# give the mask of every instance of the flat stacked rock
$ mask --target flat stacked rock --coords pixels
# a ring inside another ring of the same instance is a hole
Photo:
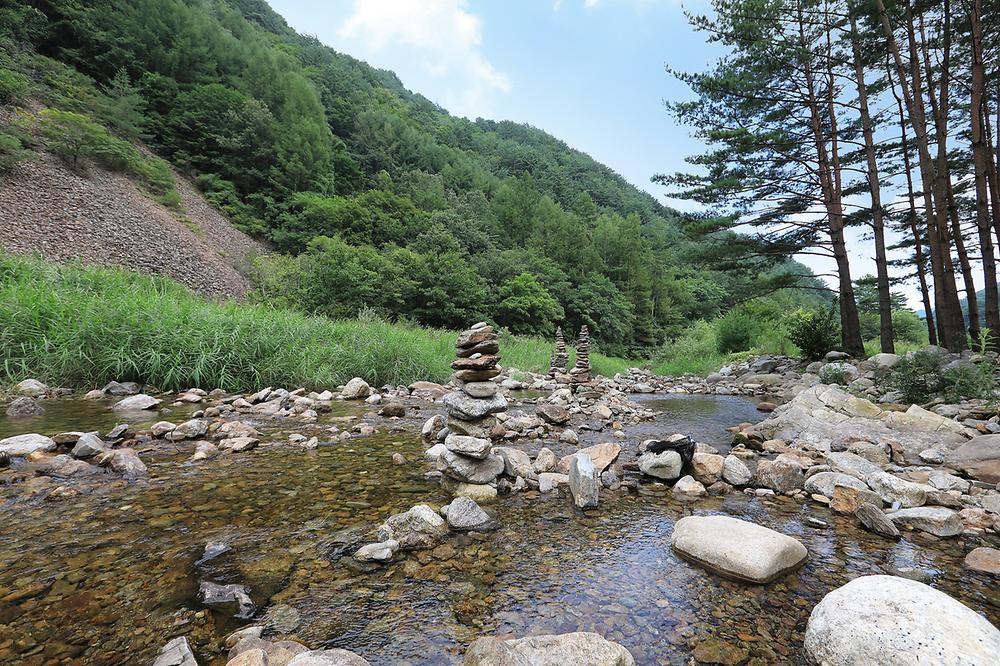
[[[587,326],[583,325],[580,331],[577,347],[577,351],[575,367],[570,372],[571,384],[584,384],[590,381],[589,342],[589,332]]]
[[[456,359],[451,365],[455,371],[453,379],[459,389],[444,396],[442,400],[448,410],[447,428],[449,432],[444,443],[446,450],[438,458],[438,468],[446,478],[459,483],[481,485],[492,484],[505,468],[503,458],[492,452],[491,434],[496,424],[494,414],[507,409],[507,402],[494,379],[500,374],[498,337],[493,328],[483,321],[460,334],[456,343]]]
[[[554,379],[560,375],[565,374],[568,358],[565,341],[561,327],[557,327],[555,335],[555,345],[550,364],[550,377]]]

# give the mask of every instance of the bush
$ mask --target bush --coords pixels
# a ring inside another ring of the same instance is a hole
[[[847,386],[853,379],[854,374],[850,371],[854,368],[849,364],[843,363],[830,363],[823,366],[820,370],[818,375],[820,380],[823,384],[835,384],[843,386]]]
[[[840,341],[840,326],[837,317],[836,303],[827,308],[814,310],[799,309],[789,314],[784,321],[790,339],[801,351],[804,357],[810,360],[816,360],[821,358],[829,351],[838,348]]]
[[[763,327],[761,323],[753,318],[749,313],[737,307],[715,322],[715,328],[718,352],[725,354],[749,350],[753,346]]]
[[[29,88],[27,79],[20,73],[1,67],[0,68],[0,104],[11,104],[27,94]]]
[[[892,320],[894,336],[895,341],[916,344],[926,344],[927,340],[927,330],[924,321],[917,315],[913,312],[908,310],[900,310],[892,313]]]
[[[686,330],[676,341],[664,344],[654,364],[654,372],[664,375],[705,374],[715,371],[726,362],[727,357],[719,353],[715,329],[708,322],[698,321]]]
[[[924,403],[938,396],[952,402],[972,398],[990,398],[994,396],[995,387],[992,370],[988,361],[977,364],[964,360],[949,362],[949,354],[934,350],[920,350],[903,359],[894,366],[888,378],[888,386],[901,392],[905,401],[912,403]]]

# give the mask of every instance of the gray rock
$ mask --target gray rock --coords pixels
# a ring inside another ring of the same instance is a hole
[[[580,508],[597,507],[599,498],[600,479],[592,460],[588,454],[582,452],[575,455],[570,465],[569,474],[569,486],[576,506]]]
[[[921,507],[926,501],[926,493],[924,487],[918,484],[904,480],[889,473],[882,471],[868,475],[865,480],[869,487],[881,496],[886,503],[892,505],[898,502],[904,508]]]
[[[460,391],[447,394],[442,400],[443,404],[448,408],[450,416],[467,421],[472,421],[480,419],[491,414],[503,411],[507,408],[507,400],[500,392],[489,398],[483,399],[476,399]]]
[[[754,484],[760,487],[769,488],[777,492],[785,493],[804,488],[804,475],[801,467],[781,460],[762,460],[758,462],[754,477]]]
[[[964,529],[962,521],[958,513],[950,509],[942,507],[926,507],[906,508],[887,514],[888,518],[895,524],[926,532],[939,537],[948,537],[960,535]]]
[[[346,400],[355,400],[367,398],[371,393],[371,388],[366,381],[359,377],[354,377],[345,385],[340,394],[341,397]]]
[[[177,441],[185,439],[195,439],[204,437],[208,430],[208,421],[203,419],[191,419],[178,425],[171,431],[165,434],[166,438],[172,441]]]
[[[198,666],[195,656],[185,636],[180,636],[171,640],[162,647],[152,665],[153,666]]]
[[[425,460],[436,463],[439,460],[440,456],[449,450],[444,443],[436,443],[425,451],[424,456]]]
[[[569,480],[569,476],[565,474],[553,473],[541,473],[539,476],[539,491],[543,493],[553,492],[559,485],[568,484]]]
[[[539,417],[543,420],[551,424],[562,425],[570,420],[570,413],[564,408],[557,405],[546,403],[542,403],[537,406],[536,411]]]
[[[493,450],[495,454],[500,455],[504,462],[504,474],[513,478],[521,477],[534,479],[536,475],[533,468],[530,456],[522,450],[510,447],[495,447]]]
[[[752,478],[752,473],[745,463],[737,456],[730,454],[724,460],[723,465],[722,476],[723,480],[732,485],[738,487],[748,485]]]
[[[826,454],[826,459],[832,471],[843,473],[857,478],[863,480],[868,476],[882,471],[881,467],[862,457],[856,454],[848,452],[835,452]]]
[[[437,414],[427,419],[421,430],[421,435],[425,441],[432,441],[437,437],[437,433],[441,431],[445,426],[445,420],[443,416],[439,414]]]
[[[812,611],[806,629],[804,650],[811,663],[827,666],[856,666],[862,664],[877,666],[910,666],[916,664],[933,664],[937,666],[976,666],[996,663],[1000,650],[1000,631],[982,616],[949,596],[922,583],[894,576],[877,575],[859,577],[827,594]]]
[[[448,529],[444,519],[436,512],[424,503],[413,507],[405,512],[391,516],[378,530],[378,538],[383,541],[394,540],[398,542],[401,549],[408,550],[433,547],[447,533]]]
[[[33,397],[21,396],[11,401],[6,410],[7,417],[28,417],[44,415],[45,410]]]
[[[310,651],[297,655],[286,664],[286,666],[371,666],[370,662],[355,653],[341,649],[329,649]]]
[[[946,464],[950,467],[963,472],[981,481],[992,484],[1000,483],[1000,434],[991,434],[975,437],[952,451],[946,458]]]
[[[14,393],[25,396],[36,398],[42,397],[46,395],[51,388],[37,379],[30,378],[22,381],[14,386]]]
[[[689,474],[679,479],[673,487],[671,491],[674,496],[684,499],[691,499],[703,496],[707,493],[705,486]]]
[[[686,516],[675,523],[671,544],[674,551],[683,558],[727,578],[757,584],[765,584],[801,566],[808,556],[806,548],[796,539],[757,524],[725,516]]]
[[[881,509],[869,503],[863,503],[855,510],[854,515],[866,529],[880,535],[890,538],[899,538],[899,532],[891,520],[885,515]]]
[[[364,545],[355,552],[354,559],[363,562],[390,562],[400,546],[399,542],[392,539],[386,541]]]
[[[143,411],[156,408],[162,401],[145,394],[139,394],[124,398],[115,404],[112,409],[117,412]]]
[[[697,481],[706,485],[710,485],[720,480],[724,465],[724,457],[714,453],[710,453],[694,452],[691,466],[692,474]]]
[[[132,382],[124,382],[120,383],[115,381],[111,381],[100,390],[103,394],[111,396],[123,396],[134,395],[140,393],[141,387],[138,383]]]
[[[895,366],[901,359],[899,355],[891,353],[880,353],[874,355],[868,359],[872,364],[875,367],[882,370],[886,370]]]
[[[529,636],[521,639],[503,640],[489,637],[479,638],[470,645],[465,654],[464,666],[565,666],[573,664],[580,666],[634,666],[636,662],[629,651],[619,644],[608,641],[598,634],[582,632],[567,633],[569,634]]]
[[[665,480],[673,480],[680,477],[683,462],[680,454],[672,450],[668,450],[661,453],[645,453],[640,456],[638,460],[638,464],[641,471],[646,475]]]
[[[234,603],[237,608],[236,617],[246,618],[252,616],[255,610],[255,605],[249,596],[247,587],[235,584],[222,585],[208,581],[201,581],[199,588],[199,598],[204,605],[211,606],[227,606]]]
[[[554,451],[544,446],[538,453],[532,467],[536,474],[540,473],[549,472],[555,469],[557,464],[557,460]]]
[[[498,455],[489,455],[482,460],[468,457],[446,450],[438,458],[437,468],[445,475],[458,481],[475,484],[486,484],[495,480],[504,470],[505,465],[503,458]]]
[[[450,451],[470,457],[478,459],[485,459],[490,453],[492,446],[491,441],[487,439],[467,436],[452,433],[447,436],[443,445]]]
[[[807,493],[814,494],[818,494],[832,499],[835,486],[840,485],[867,491],[868,487],[866,483],[852,476],[837,472],[820,472],[809,477],[805,480],[804,488]]]
[[[11,457],[25,457],[37,451],[44,452],[54,451],[57,446],[54,440],[39,434],[31,433],[0,439],[0,453],[4,453]]]
[[[124,478],[132,480],[147,476],[148,472],[146,467],[133,449],[129,448],[107,450],[96,457],[95,463],[100,466],[108,466],[114,471],[122,475]]]
[[[88,458],[106,452],[106,444],[94,433],[84,433],[77,441],[70,454],[76,458]]]
[[[489,398],[495,395],[499,389],[498,385],[492,381],[482,381],[478,382],[467,382],[462,385],[462,390],[468,395],[474,398],[482,399]]]
[[[473,499],[463,496],[458,496],[448,506],[446,514],[447,523],[452,529],[461,530],[482,530],[490,528],[494,523],[490,515],[477,504]]]
[[[577,445],[579,442],[579,437],[576,431],[567,428],[560,433],[559,440],[560,442],[572,445]]]
[[[969,492],[970,484],[968,481],[952,474],[939,470],[933,470],[928,476],[928,485],[943,491],[957,490],[963,493]]]

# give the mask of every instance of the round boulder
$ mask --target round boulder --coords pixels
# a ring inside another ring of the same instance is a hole
[[[1000,652],[1000,631],[979,614],[949,596],[922,583],[895,576],[874,575],[859,577],[827,594],[813,610],[807,625],[804,648],[811,663],[827,666],[852,666],[860,663],[875,666],[909,666],[913,664],[934,664],[940,666],[968,666],[995,663]]]

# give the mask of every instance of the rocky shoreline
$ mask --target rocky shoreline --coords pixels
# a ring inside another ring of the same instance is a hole
[[[828,511],[831,519],[812,519],[826,527],[839,515],[888,540],[917,531],[929,540],[956,539],[967,549],[966,568],[982,575],[1000,576],[1000,435],[996,410],[984,402],[899,406],[877,388],[886,357],[855,363],[837,357],[818,367],[783,358],[758,359],[702,379],[656,377],[637,369],[613,378],[596,377],[583,381],[502,370],[490,331],[478,325],[460,337],[456,372],[477,373],[448,387],[427,382],[374,389],[360,378],[323,392],[268,388],[241,396],[193,388],[170,396],[122,381],[88,393],[86,399],[115,401],[111,409],[123,421],[153,421],[166,408],[190,418],[158,421],[134,430],[124,423],[108,432],[26,433],[0,441],[3,482],[15,490],[14,502],[42,498],[48,501],[69,500],[102,484],[144,483],[149,474],[143,457],[165,447],[189,454],[186,464],[211,465],[215,460],[280,446],[307,451],[331,444],[350,445],[385,431],[420,431],[427,444],[426,464],[393,454],[392,465],[428,465],[424,478],[440,481],[455,499],[439,508],[421,503],[341,542],[357,566],[377,568],[416,551],[435,551],[451,532],[488,532],[503,521],[505,497],[513,493],[539,499],[563,493],[576,510],[600,516],[602,505],[630,495],[663,492],[690,507],[691,515],[675,524],[672,546],[677,556],[712,573],[747,584],[768,585],[814,557],[794,538],[738,518],[724,527],[700,520],[699,501],[716,496],[783,497]],[[934,644],[938,635],[955,654],[1000,649],[1000,631],[966,607],[920,582],[898,590],[883,576],[868,576],[835,590],[815,608],[806,634],[805,657],[816,663],[846,664],[867,645],[885,641],[888,629],[878,624],[873,632],[838,630],[836,607],[881,594],[912,598],[914,608],[926,598],[979,618],[960,633],[904,610],[893,616],[896,657],[915,658],[928,653],[927,641],[899,639],[914,632]],[[631,398],[651,392],[756,396],[767,419],[734,427],[731,448],[698,443],[696,433],[663,433],[660,438],[637,441],[628,433],[657,415]],[[634,664],[628,650],[593,633],[479,640],[467,649],[465,664],[562,663],[577,654],[605,654],[597,664]],[[228,664],[364,664],[364,657],[342,650],[311,650],[294,641],[262,639],[271,628],[253,624],[227,639]],[[68,398],[71,393],[26,379],[7,406],[11,422],[38,416],[52,401]],[[239,585],[204,580],[201,601],[207,607],[234,606],[236,616],[258,617]],[[199,663],[181,635],[165,645],[156,666]],[[825,365],[856,377],[845,387],[822,381]],[[364,404],[364,415],[328,416],[337,404]],[[280,422],[283,439],[261,435],[260,422]]]

